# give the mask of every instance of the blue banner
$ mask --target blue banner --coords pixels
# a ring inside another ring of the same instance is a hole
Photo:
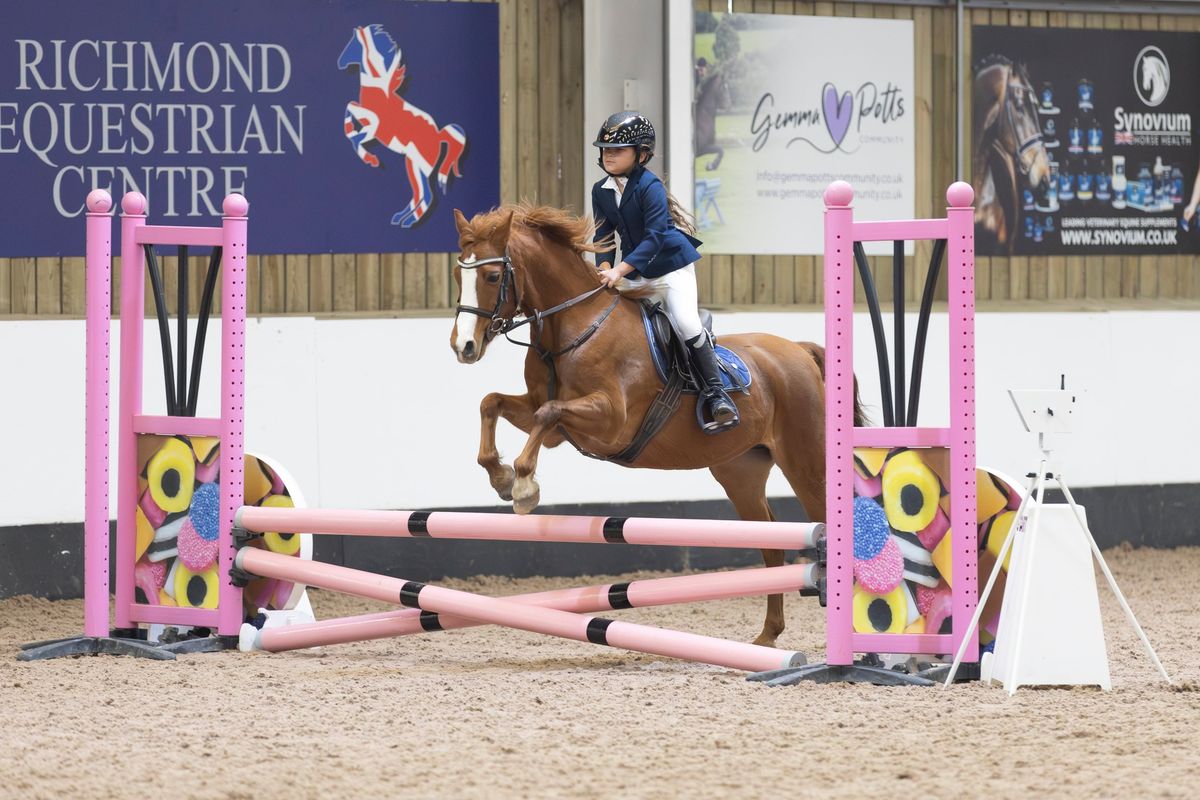
[[[260,253],[452,251],[458,248],[452,210],[457,207],[469,215],[499,203],[499,83],[498,12],[497,5],[370,0],[232,0],[228,2],[156,3],[110,0],[101,5],[63,0],[43,0],[6,6],[0,44],[0,168],[6,180],[0,201],[0,258],[83,254],[83,199],[92,188],[106,188],[117,200],[130,189],[147,195],[151,224],[208,225],[219,222],[222,197],[234,190],[251,201],[250,250]]]

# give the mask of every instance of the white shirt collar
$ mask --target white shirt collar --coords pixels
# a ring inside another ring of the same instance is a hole
[[[620,205],[623,199],[623,188],[620,187],[615,176],[610,175],[601,188],[606,188],[612,190],[616,196],[618,205]],[[627,178],[624,181],[626,188],[628,184]]]

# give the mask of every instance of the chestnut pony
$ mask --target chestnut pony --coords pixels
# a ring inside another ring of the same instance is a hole
[[[567,438],[589,455],[604,457],[619,453],[631,442],[662,385],[651,359],[638,303],[601,286],[595,270],[581,254],[611,249],[611,244],[593,244],[594,223],[551,207],[506,206],[468,221],[455,210],[461,253],[453,274],[461,292],[451,343],[460,363],[478,362],[496,336],[526,324],[533,344],[524,363],[525,395],[488,394],[482,401],[479,464],[487,471],[492,487],[522,515],[533,511],[540,499],[535,475],[540,448],[557,446]],[[721,335],[721,344],[740,354],[752,374],[751,393],[735,395],[741,418],[740,426],[717,435],[706,435],[697,426],[693,395],[685,395],[679,409],[630,465],[650,469],[709,469],[744,520],[773,520],[764,488],[771,468],[778,464],[812,521],[825,520],[823,372],[823,348],[813,343],[797,343],[767,334]],[[494,439],[499,416],[528,434],[528,442],[511,467],[503,463]],[[771,595],[759,644],[773,644],[784,628],[782,595]],[[762,551],[766,566],[783,565],[783,551]],[[550,394],[550,361],[554,368],[553,400]]]

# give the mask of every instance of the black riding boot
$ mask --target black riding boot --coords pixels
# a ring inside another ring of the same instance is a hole
[[[736,407],[724,389],[717,358],[710,338],[705,333],[688,341],[692,358],[702,380],[701,395],[708,412],[708,421],[701,426],[705,433],[714,434],[735,427],[740,420]]]

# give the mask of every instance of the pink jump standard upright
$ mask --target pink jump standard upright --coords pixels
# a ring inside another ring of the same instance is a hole
[[[114,629],[109,636],[109,466],[108,417],[110,392],[111,196],[98,189],[87,197],[87,388],[84,637],[25,645],[19,659],[30,660],[91,653],[130,654],[169,660],[177,654],[234,647],[242,619],[242,591],[224,576],[233,565],[232,522],[243,501],[242,463],[245,272],[248,201],[236,194],[224,198],[222,227],[147,226],[147,199],[138,192],[127,193],[121,202],[121,359],[117,449],[117,512]],[[144,466],[139,451],[139,436],[156,436],[162,441],[212,442],[220,455],[219,515],[205,532],[216,543],[217,559],[206,573],[171,582],[181,564],[171,538],[198,517],[193,503],[191,477],[170,465],[170,500],[181,505],[163,508],[144,484],[155,459]],[[195,417],[205,335],[218,274],[222,277],[221,417]],[[151,281],[162,342],[167,414],[143,414],[143,325],[147,271]],[[187,280],[188,247],[211,248],[190,373],[188,369]],[[178,349],[172,353],[162,279],[152,246],[178,246]],[[146,642],[144,624],[157,624],[194,632],[178,641],[157,646]],[[188,604],[188,596],[199,583],[207,590],[201,601]]]
[[[852,186],[839,180],[825,190],[826,430],[827,556],[827,662],[751,677],[779,686],[803,680],[931,684],[936,671],[921,677],[855,661],[855,653],[944,655],[956,652],[978,600],[975,430],[973,189],[961,181],[947,189],[947,218],[882,222],[854,221]],[[948,474],[942,476],[950,499],[949,532],[944,534],[952,551],[952,612],[948,618],[951,631],[880,633],[859,631],[854,606],[861,591],[855,572],[856,452],[858,448],[886,449],[890,453],[906,449],[937,448],[948,450]],[[925,341],[942,255],[948,261],[948,293],[950,396],[949,427],[919,427],[917,421]],[[874,334],[884,415],[883,428],[854,427],[853,328],[856,266],[863,283]],[[904,243],[915,240],[934,240],[918,321],[907,404],[905,374]],[[893,333],[894,371],[890,375],[882,316],[862,242],[893,241]],[[977,663],[979,649],[976,631],[966,647]]]

